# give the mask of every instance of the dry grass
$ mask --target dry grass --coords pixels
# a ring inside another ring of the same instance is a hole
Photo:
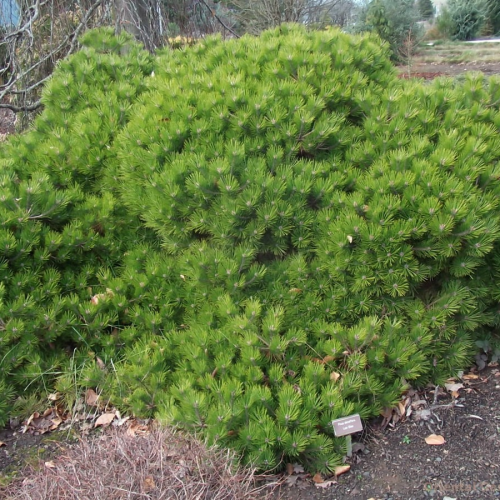
[[[500,43],[489,43],[471,44],[460,42],[438,42],[431,46],[424,43],[420,48],[416,57],[416,61],[424,63],[445,64],[468,63],[496,63],[500,62]]]
[[[0,497],[10,500],[75,500],[162,499],[217,500],[265,498],[267,493],[255,487],[252,471],[234,467],[234,457],[231,453],[213,449],[209,450],[200,442],[171,430],[156,428],[142,435],[129,436],[124,430],[112,429],[100,436],[89,439],[83,439],[78,443],[67,448],[56,460],[40,464],[39,469],[31,468],[25,471],[22,478],[0,491]]]

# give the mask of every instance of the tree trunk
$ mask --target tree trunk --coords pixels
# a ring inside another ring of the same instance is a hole
[[[114,0],[116,27],[117,31],[123,29],[130,33],[143,43],[146,49],[152,51],[161,44],[161,39],[163,35],[163,30],[161,4],[160,0]]]

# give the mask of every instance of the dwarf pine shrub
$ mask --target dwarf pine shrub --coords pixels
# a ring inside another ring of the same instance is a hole
[[[101,187],[106,165],[113,153],[112,145],[117,131],[126,123],[131,104],[145,88],[145,75],[152,72],[152,58],[125,36],[113,37],[111,31],[90,32],[82,39],[83,49],[61,65],[43,91],[45,109],[29,133],[9,139],[0,152],[0,277],[0,389],[4,387],[0,401],[0,422],[4,422],[8,415],[1,407],[9,408],[10,396],[28,388],[47,389],[67,370],[70,357],[76,348],[85,349],[84,360],[93,355],[102,343],[102,335],[116,320],[116,311],[94,307],[90,301],[93,287],[99,285],[98,274],[119,264],[125,251],[143,238],[142,224],[117,203],[112,194]]]
[[[429,85],[399,80],[379,40],[366,36],[352,37],[335,30],[311,32],[297,26],[284,26],[261,35],[224,42],[212,37],[182,50],[160,52],[153,59],[128,40],[101,31],[90,34],[84,50],[62,64],[44,91],[46,109],[30,133],[12,140],[1,157],[2,271],[1,391],[16,394],[26,387],[70,393],[75,386],[97,388],[121,407],[139,415],[153,415],[239,451],[246,460],[267,471],[293,459],[313,471],[327,471],[341,461],[344,442],[334,439],[331,420],[356,413],[368,418],[395,404],[407,384],[439,383],[465,366],[473,352],[473,340],[499,324],[498,293],[500,114],[500,79],[471,75],[461,84],[442,79]]]

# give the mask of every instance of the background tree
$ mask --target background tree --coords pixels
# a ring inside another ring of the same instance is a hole
[[[439,33],[442,38],[447,39],[451,39],[455,30],[455,24],[450,11],[445,5],[441,10],[439,15],[436,20],[436,25]]]
[[[419,12],[422,20],[427,20],[431,19],[434,15],[435,10],[433,5],[432,0],[418,0],[418,4],[417,2]]]
[[[355,1],[351,0],[343,0],[337,4],[330,14],[331,18],[331,23],[336,26],[345,27],[349,26],[355,18],[356,10],[357,5]]]
[[[114,0],[114,17],[118,32],[122,28],[134,35],[135,38],[143,42],[146,49],[152,51],[157,47],[162,45],[162,40],[165,33],[165,27],[164,18],[162,10],[162,2],[159,0]]]
[[[418,48],[418,46],[422,39],[420,31],[417,36],[410,30],[406,34],[405,38],[402,42],[398,49],[398,56],[400,63],[405,64],[408,78],[410,78],[412,74],[412,69],[414,58]]]
[[[485,0],[448,0],[447,8],[451,19],[451,38],[464,41],[474,39],[480,32],[488,18],[488,6]]]
[[[374,31],[384,40],[390,45],[393,59],[397,61],[400,57],[400,49],[407,38],[410,31],[412,34],[412,38],[419,38],[421,29],[418,23],[420,16],[419,10],[413,0],[372,0],[361,10],[356,28],[359,31]]]
[[[368,5],[366,11],[362,12],[361,18],[363,22],[362,29],[367,28],[374,31],[383,39],[387,41],[389,40],[391,29],[391,24],[388,18],[386,6],[384,0],[373,0]]]
[[[500,2],[497,0],[487,0],[487,11],[488,21],[490,25],[493,34],[500,34]]]

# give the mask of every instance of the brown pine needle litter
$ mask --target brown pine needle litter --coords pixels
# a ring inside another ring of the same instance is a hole
[[[171,429],[156,427],[145,433],[132,435],[121,429],[111,428],[101,435],[93,438],[80,439],[78,443],[69,446],[57,457],[47,462],[41,462],[38,467],[30,467],[24,471],[21,478],[13,482],[0,493],[1,497],[10,500],[58,500],[179,499],[199,500],[260,499],[268,497],[270,492],[256,486],[253,470],[236,467],[235,455],[231,452],[207,447],[197,440]]]

